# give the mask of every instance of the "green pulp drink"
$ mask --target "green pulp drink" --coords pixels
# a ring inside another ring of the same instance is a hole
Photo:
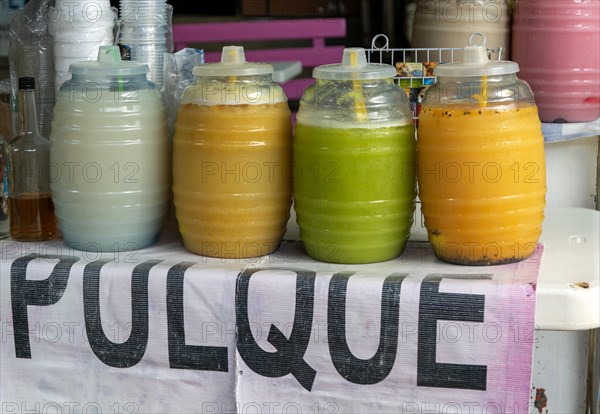
[[[309,256],[320,261],[336,263],[369,263],[390,260],[401,254],[406,244],[413,219],[416,193],[415,185],[415,142],[413,125],[355,128],[324,127],[298,124],[295,131],[293,151],[294,175],[294,204],[301,237]]]

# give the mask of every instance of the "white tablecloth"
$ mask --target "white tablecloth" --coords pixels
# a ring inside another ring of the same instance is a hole
[[[0,297],[1,301],[0,400],[2,413],[47,412],[142,412],[146,413],[229,412],[451,412],[528,412],[534,329],[598,327],[598,215],[596,211],[576,209],[548,210],[543,237],[544,253],[518,264],[480,268],[446,265],[435,260],[427,243],[411,242],[404,255],[390,262],[351,266],[320,263],[307,258],[299,241],[286,241],[275,254],[257,259],[225,260],[196,256],[184,250],[176,233],[165,233],[156,246],[139,251],[102,254],[70,250],[59,240],[43,243],[0,242]]]

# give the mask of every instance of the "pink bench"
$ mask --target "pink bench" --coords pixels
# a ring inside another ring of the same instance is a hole
[[[344,38],[346,34],[346,21],[342,18],[332,18],[316,19],[309,19],[258,21],[260,20],[217,23],[177,23],[173,25],[173,35],[176,51],[189,46],[205,48],[208,43],[220,43],[242,45],[246,42],[255,41],[287,41],[310,40],[312,44],[308,46],[262,49],[245,49],[247,60],[256,62],[301,61],[303,68],[312,68],[324,64],[340,62],[344,46],[328,46],[324,43],[326,38]],[[282,84],[289,100],[296,100],[300,98],[305,88],[314,82],[312,78],[304,78],[300,77]],[[205,57],[205,62],[216,62],[220,60],[220,52],[206,52]]]

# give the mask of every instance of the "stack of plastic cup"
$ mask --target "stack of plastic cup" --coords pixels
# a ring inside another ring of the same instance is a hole
[[[84,61],[96,60],[100,45],[112,45],[114,41],[114,31],[116,19],[116,11],[110,5],[110,0],[81,0],[76,2],[69,0],[55,0],[55,7],[51,9],[49,29],[54,38],[55,87],[58,89],[66,80],[70,79],[69,66],[73,63]]]
[[[172,7],[163,0],[120,0],[120,32],[119,43],[129,48],[132,60],[148,64],[149,68],[148,79],[153,82],[160,88],[163,83],[163,71],[164,53],[172,53]]]
[[[16,13],[24,6],[25,2],[24,0],[0,0],[0,56],[8,56],[9,38],[9,29],[11,25],[13,19]]]

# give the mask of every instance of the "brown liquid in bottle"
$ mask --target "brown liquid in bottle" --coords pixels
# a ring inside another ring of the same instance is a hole
[[[54,212],[54,207],[50,193],[24,193],[15,198],[9,197],[10,236],[15,240],[22,241],[36,241],[52,239],[58,236],[58,227]]]

